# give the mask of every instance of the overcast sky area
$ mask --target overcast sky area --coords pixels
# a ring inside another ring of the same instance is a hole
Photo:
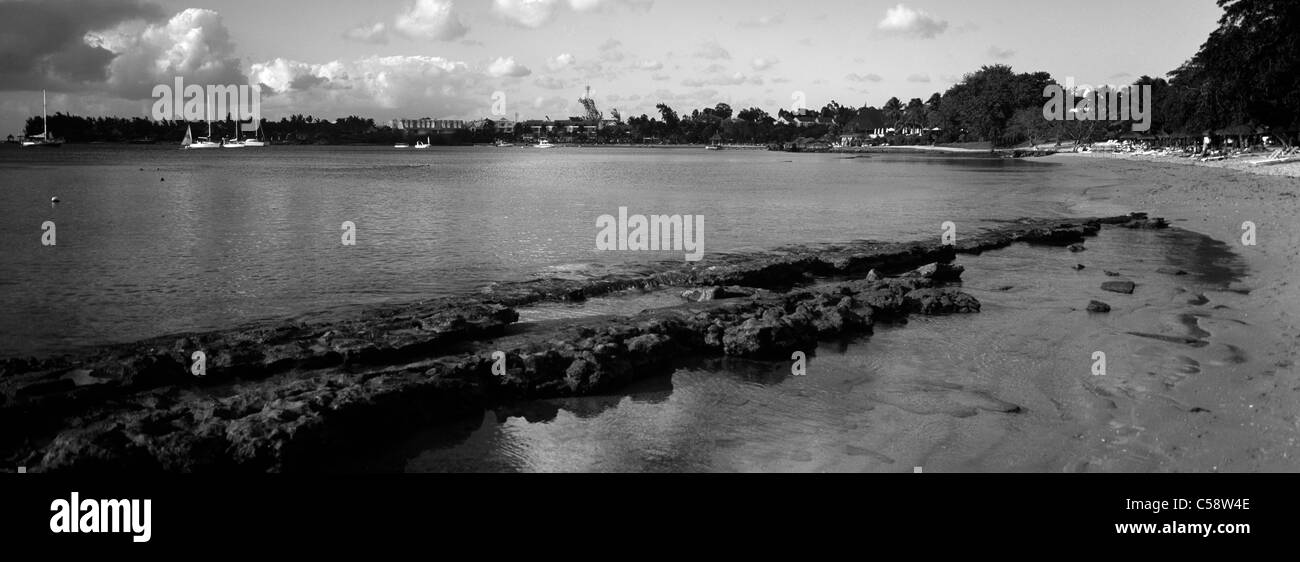
[[[562,118],[582,114],[578,99],[588,85],[601,111],[617,108],[625,117],[654,112],[654,104],[664,101],[682,113],[723,101],[738,109],[756,105],[772,113],[791,106],[794,92],[803,92],[810,108],[835,100],[844,105],[881,105],[890,97],[927,99],[984,64],[1003,63],[1019,72],[1042,71],[1088,84],[1124,84],[1142,75],[1163,76],[1190,57],[1215,27],[1220,13],[1213,0],[1096,0],[1078,3],[1011,0],[741,0],[366,0],[0,0],[0,135],[20,132],[24,117],[41,113],[41,88],[50,90],[50,111],[86,115],[149,116],[152,88],[182,75],[188,83],[217,84],[263,83],[262,114],[273,121],[294,112],[331,119],[354,114],[382,121],[399,117],[492,118],[493,92],[505,92],[509,118]]]

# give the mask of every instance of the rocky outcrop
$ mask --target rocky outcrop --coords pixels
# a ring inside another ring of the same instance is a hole
[[[676,264],[589,280],[555,279],[499,285],[473,297],[371,308],[348,314],[322,315],[290,322],[262,323],[216,332],[173,335],[125,345],[106,346],[63,357],[0,359],[0,425],[21,430],[0,433],[0,455],[11,465],[34,470],[289,471],[314,470],[381,435],[398,436],[431,422],[475,414],[505,401],[605,393],[638,378],[666,373],[681,359],[724,356],[786,360],[794,350],[812,351],[818,341],[868,334],[875,323],[916,314],[971,313],[981,309],[977,299],[945,284],[959,280],[963,268],[950,263],[957,254],[977,253],[1018,242],[1061,245],[1075,243],[1106,224],[1123,224],[1138,219],[1118,217],[1110,219],[1019,221],[962,239],[958,244],[866,242],[822,248],[799,248],[771,254],[719,256],[708,265]],[[665,287],[689,288],[686,304],[626,316],[585,318],[518,326],[516,306],[541,301],[576,301],[625,289]],[[194,352],[205,354],[204,376],[193,375]],[[859,279],[874,270],[874,280]]]
[[[644,312],[635,316],[594,320],[474,342],[470,350],[407,364],[366,368],[326,368],[239,384],[228,392],[192,393],[154,391],[129,398],[112,409],[89,414],[57,432],[46,446],[24,452],[23,464],[37,470],[152,470],[175,471],[238,470],[267,471],[310,470],[334,451],[356,446],[377,432],[402,431],[436,419],[451,418],[500,401],[590,394],[611,390],[640,377],[667,372],[675,358],[689,355],[787,359],[794,350],[813,351],[818,341],[869,332],[876,318],[977,311],[979,304],[973,297],[922,278],[847,283],[782,295],[687,305]],[[504,373],[493,374],[496,351],[504,353]]]

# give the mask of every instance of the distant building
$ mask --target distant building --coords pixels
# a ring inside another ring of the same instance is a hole
[[[554,131],[556,125],[554,121],[532,120],[523,121],[525,131],[533,135],[540,136]]]
[[[426,117],[418,119],[395,119],[390,121],[390,125],[393,129],[398,130],[419,132],[442,131],[449,131],[469,128],[467,122],[463,120],[441,119],[435,119]]]

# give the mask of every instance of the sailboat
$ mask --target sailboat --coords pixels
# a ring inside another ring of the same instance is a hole
[[[232,140],[228,138],[222,140],[222,148],[243,148],[246,146],[244,141],[240,140],[237,133],[236,138]]]
[[[24,147],[35,147],[35,146],[52,148],[62,146],[63,139],[52,138],[48,128],[48,122],[46,104],[46,93],[43,89],[42,96],[42,111],[43,131],[39,136],[25,138],[20,145]]]
[[[255,126],[253,138],[248,139],[243,141],[244,146],[249,147],[264,147],[267,143],[264,141],[259,139],[257,135],[260,131],[260,120],[257,120]]]
[[[196,140],[193,139],[189,125],[187,125],[187,132],[185,137],[182,142],[182,149],[195,149],[218,148],[222,145],[210,140],[211,134],[211,122],[208,120],[208,137],[200,137]]]

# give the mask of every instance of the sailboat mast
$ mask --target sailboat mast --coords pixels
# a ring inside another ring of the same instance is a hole
[[[43,90],[42,94],[43,106],[42,116],[43,120],[43,133],[42,138],[48,140],[48,128],[47,113],[46,90]]]

